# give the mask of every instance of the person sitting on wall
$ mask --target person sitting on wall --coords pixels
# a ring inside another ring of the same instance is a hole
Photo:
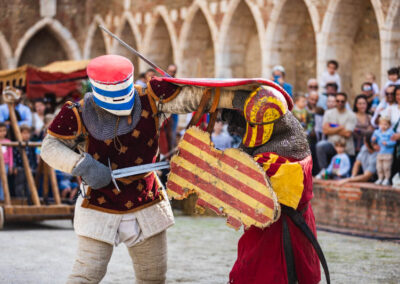
[[[364,138],[364,144],[361,149],[357,156],[354,164],[352,169],[351,176],[341,180],[337,182],[340,185],[350,182],[370,182],[374,181],[377,172],[376,165],[377,153],[376,148],[371,142],[372,132],[367,132]]]
[[[316,178],[332,179],[336,180],[348,177],[351,169],[351,163],[349,157],[345,152],[346,142],[343,138],[338,139],[340,140],[335,141],[334,145],[335,151],[338,153],[332,157],[331,161],[327,169],[322,169],[321,173]]]
[[[321,169],[328,167],[330,159],[336,154],[336,152],[333,146],[336,141],[342,138],[346,140],[346,152],[350,157],[355,155],[353,136],[353,132],[357,122],[357,119],[354,113],[346,108],[347,95],[344,93],[338,93],[336,96],[336,108],[331,109],[326,111],[323,118],[323,133],[327,136],[327,140],[323,140],[317,143],[316,149],[318,162]]]

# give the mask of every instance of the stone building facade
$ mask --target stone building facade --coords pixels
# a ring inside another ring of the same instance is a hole
[[[92,58],[105,53],[115,53],[127,56],[134,62],[137,72],[146,70],[149,66],[140,61],[98,28],[101,23],[143,54],[163,68],[174,61],[179,67],[178,77],[270,77],[271,69],[276,63],[286,67],[287,81],[293,84],[296,91],[305,91],[307,78],[316,77],[325,69],[326,60],[335,59],[340,63],[339,72],[342,78],[343,90],[354,96],[359,90],[367,72],[375,73],[378,83],[386,82],[386,69],[400,65],[400,0],[394,0],[139,0],[12,0],[0,0],[0,69],[12,68],[28,63],[40,66],[56,60],[76,60]]]

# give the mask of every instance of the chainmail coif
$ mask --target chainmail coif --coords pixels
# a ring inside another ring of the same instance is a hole
[[[128,116],[119,116],[112,114],[96,105],[93,99],[93,93],[87,93],[84,98],[84,104],[82,113],[83,121],[87,130],[95,139],[102,140],[113,139],[115,135],[119,136],[128,133],[133,130],[136,126],[140,119],[141,111],[141,104],[139,96],[136,94],[134,105],[131,115],[132,116],[132,120],[130,124],[128,122]],[[117,120],[119,117],[118,128],[116,132]]]

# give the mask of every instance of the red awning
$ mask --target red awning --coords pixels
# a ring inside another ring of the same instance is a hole
[[[80,70],[73,72],[69,73],[55,72],[46,72],[36,69],[28,67],[26,75],[26,88],[27,97],[32,99],[37,98],[43,97],[47,93],[54,93],[58,97],[62,97],[67,95],[80,89],[80,80],[87,78],[86,69]]]

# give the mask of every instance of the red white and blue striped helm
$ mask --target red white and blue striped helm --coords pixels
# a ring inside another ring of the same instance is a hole
[[[133,77],[134,67],[130,60],[122,56],[116,55],[105,55],[94,58],[90,61],[87,67],[87,73],[93,90],[94,100],[97,105],[111,113],[120,116],[126,116],[131,113],[134,103],[136,92],[134,86],[134,79]]]

